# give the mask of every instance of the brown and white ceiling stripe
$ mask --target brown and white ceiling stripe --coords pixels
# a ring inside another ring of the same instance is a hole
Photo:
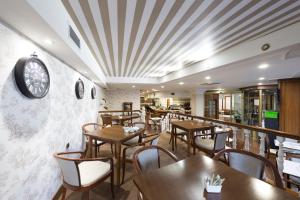
[[[199,61],[207,57],[207,47],[213,53],[220,52],[246,41],[257,38],[300,21],[300,1],[295,0],[182,0],[62,0],[63,4],[75,23],[82,36],[107,77],[160,77],[184,66],[184,64],[193,61]]]

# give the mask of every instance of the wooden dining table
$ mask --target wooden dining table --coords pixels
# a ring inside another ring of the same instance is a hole
[[[297,197],[293,196],[285,191],[258,179],[249,176],[232,168],[221,162],[202,155],[195,155],[197,156],[192,156],[180,161],[146,173],[135,176],[133,181],[145,199],[150,200],[194,200],[211,199],[234,200],[273,200],[298,199]],[[221,193],[207,193],[205,189],[205,180],[207,177],[211,177],[212,174],[221,176],[221,177],[226,179],[222,185]]]
[[[116,185],[120,185],[120,177],[121,171],[120,173],[121,167],[121,144],[126,141],[131,139],[141,134],[142,134],[142,130],[135,131],[137,132],[127,133],[125,132],[123,126],[118,125],[114,125],[111,127],[109,127],[101,129],[100,128],[94,131],[85,132],[84,135],[88,137],[89,137],[89,141],[88,146],[89,157],[92,157],[92,145],[93,147],[92,141],[94,140],[98,140],[115,145],[116,170],[117,174],[116,179],[117,182]]]
[[[141,116],[137,114],[133,114],[131,115],[113,115],[112,117],[112,121],[116,121],[118,124],[123,126],[125,121],[128,121],[133,119],[138,118]]]
[[[190,156],[191,147],[192,143],[193,134],[197,131],[211,130],[212,133],[214,133],[214,128],[215,126],[208,123],[201,122],[194,120],[185,120],[181,121],[180,120],[176,121],[172,121],[171,123],[172,127],[171,133],[172,141],[172,149],[174,152],[174,139],[176,136],[176,130],[177,128],[183,130],[187,132],[187,155]]]

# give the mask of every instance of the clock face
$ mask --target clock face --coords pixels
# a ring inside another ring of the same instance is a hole
[[[18,87],[22,93],[26,96],[30,98],[42,98],[48,93],[50,84],[50,79],[48,71],[45,65],[42,61],[35,57],[30,57],[32,58],[20,58],[15,67],[15,79]]]
[[[30,62],[26,63],[24,70],[24,80],[26,84],[27,89],[36,97],[43,97],[46,92],[48,91],[49,79],[47,70],[45,67],[34,61],[32,62]]]
[[[91,91],[91,95],[92,99],[95,99],[96,95],[96,88],[94,87],[92,87]]]
[[[76,82],[75,88],[75,92],[78,99],[82,99],[84,96],[84,84],[82,80],[81,79],[77,79],[79,80]]]

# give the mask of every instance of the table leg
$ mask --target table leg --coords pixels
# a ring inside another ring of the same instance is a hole
[[[172,125],[171,135],[172,149],[173,152],[174,150],[174,128]]]
[[[117,177],[117,186],[121,185],[120,184],[120,177],[121,171],[120,173],[121,165],[120,167],[121,161],[121,143],[117,143],[115,144],[116,148],[115,147],[116,151],[116,161]]]
[[[90,137],[89,136],[88,149],[89,153],[89,157],[92,158],[92,140],[94,140]]]
[[[187,148],[187,156],[190,156],[191,140],[191,136],[192,132],[190,131],[188,131],[187,138],[188,147]]]

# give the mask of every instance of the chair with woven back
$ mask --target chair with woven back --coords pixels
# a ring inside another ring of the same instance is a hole
[[[145,135],[140,139],[142,139],[140,142],[133,144],[130,146],[125,147],[122,152],[122,183],[124,183],[125,174],[126,168],[126,163],[133,163],[133,155],[135,151],[147,145],[156,145],[158,144],[159,136],[161,135],[157,134],[147,134],[149,135]]]
[[[193,151],[194,155],[196,151],[196,148],[212,157],[218,152],[224,149],[225,149],[227,137],[229,133],[228,131],[223,131],[225,132],[208,133],[197,135],[194,136],[193,141]],[[210,137],[210,138],[208,137],[209,135]]]
[[[250,176],[258,179],[263,180],[264,171],[266,166],[270,167],[273,173],[275,185],[279,188],[283,189],[283,185],[281,177],[276,167],[267,159],[266,158],[251,152],[235,149],[224,149],[215,155],[214,158],[215,160],[219,160],[222,158],[223,162],[224,162],[229,166],[234,169],[246,174]]]
[[[87,123],[82,126],[82,133],[85,133],[91,131],[89,132],[95,131],[102,128],[102,125],[101,125],[97,123]],[[100,146],[101,146],[107,143],[104,142],[99,140],[94,140],[92,144],[93,144],[94,147],[95,157],[97,157],[97,153],[100,152]],[[110,144],[111,148],[111,152],[113,155],[113,148],[112,144]],[[86,141],[88,142],[89,137],[88,139],[86,136]]]
[[[110,177],[111,187],[111,193],[114,200],[114,188],[113,182],[114,178],[113,167],[113,158],[83,158],[84,152],[79,151],[77,152],[67,152],[55,153],[54,156],[58,163],[62,173],[63,179],[63,190],[62,199],[64,200],[66,196],[66,190],[69,189],[73,191],[86,192],[86,199],[89,199],[89,191],[95,187],[100,183],[105,181],[106,179]]]

